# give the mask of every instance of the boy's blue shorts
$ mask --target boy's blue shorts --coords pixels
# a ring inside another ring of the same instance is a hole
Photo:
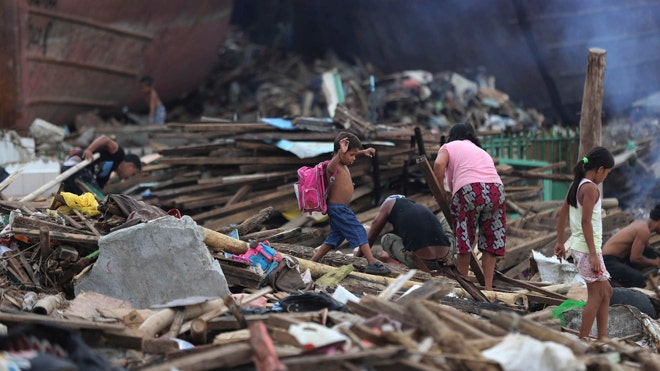
[[[353,211],[343,204],[328,204],[328,208],[327,213],[329,217],[330,225],[330,234],[323,243],[330,245],[335,249],[346,239],[349,243],[351,248],[359,247],[364,244],[368,244],[368,240],[366,231],[364,227],[357,219]]]

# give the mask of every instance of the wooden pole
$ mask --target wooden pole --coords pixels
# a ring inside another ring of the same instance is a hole
[[[50,240],[65,241],[88,244],[97,244],[100,237],[84,234],[78,234],[49,230],[49,236]],[[33,238],[40,238],[42,237],[40,229],[16,228],[11,228],[12,232],[16,235],[21,235]]]
[[[426,156],[419,156],[416,161],[419,168],[425,176],[427,183],[431,192],[441,209],[443,214],[453,231],[454,226],[449,204],[443,199],[440,187],[442,186],[437,179],[429,162]],[[485,279],[482,267],[475,257],[474,252],[470,252],[470,267],[478,281],[482,286],[485,285]]]
[[[207,343],[207,333],[208,329],[207,322],[202,319],[197,318],[193,319],[190,326],[191,338],[194,344],[198,344],[199,345]]]
[[[606,62],[606,50],[598,48],[589,48],[588,59],[587,73],[585,81],[581,110],[580,127],[580,142],[578,159],[582,158],[590,149],[600,145],[601,140],[602,116],[602,104],[604,93],[604,78]]]
[[[327,273],[329,273],[339,268],[299,258],[295,258],[299,261],[299,267],[302,273],[309,268],[312,278],[317,278]],[[368,274],[360,272],[351,272],[349,276],[353,276],[358,278],[367,280],[384,285],[389,285],[396,281],[396,278]],[[416,285],[422,286],[423,282],[409,280],[402,284],[402,289],[408,289]]]
[[[249,243],[226,235],[215,231],[205,227],[202,227],[205,234],[204,243],[213,250],[218,250],[237,255],[243,254],[247,252],[249,248]]]
[[[47,227],[44,226],[39,229],[40,245],[40,253],[42,258],[47,258],[50,254],[52,252],[50,242],[50,233]]]
[[[162,310],[146,319],[138,328],[142,333],[143,338],[147,339],[156,337],[155,336],[166,328],[170,327],[174,321],[177,312],[177,308],[168,308]],[[179,309],[182,311],[181,316],[183,321],[197,317],[206,312],[219,308],[226,308],[223,299],[217,299],[198,304],[186,306],[185,309]]]
[[[497,291],[479,290],[490,302],[499,301],[516,307],[523,310],[528,310],[529,306],[529,300],[525,294],[514,292],[505,292]],[[454,288],[452,291],[454,294],[460,297],[471,296],[469,292],[461,288]]]
[[[29,202],[33,200],[47,190],[53,186],[67,179],[81,169],[88,165],[92,162],[96,160],[101,156],[98,152],[93,155],[93,161],[83,160],[69,169],[55,177],[55,178],[48,182],[43,185],[36,190],[21,199],[19,202]]]

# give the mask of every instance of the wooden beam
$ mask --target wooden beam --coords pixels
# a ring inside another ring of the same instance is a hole
[[[230,133],[236,133],[246,131],[255,131],[260,132],[265,131],[278,130],[274,127],[264,123],[242,123],[233,122],[229,123],[168,123],[165,125],[169,128],[179,128],[185,131],[215,131],[224,130]]]
[[[79,163],[68,169],[51,180],[47,182],[38,188],[18,201],[22,202],[28,202],[33,200],[39,196],[44,192],[50,188],[69,178],[74,174],[100,157],[100,153],[94,153],[92,161],[87,160],[83,160]]]
[[[295,197],[292,189],[287,189],[273,192],[241,202],[219,209],[212,210],[194,215],[191,217],[197,222],[238,211],[276,199],[288,196]]]
[[[429,188],[435,199],[438,203],[446,219],[453,230],[453,222],[449,206],[442,197],[440,185],[426,156],[419,156],[417,159],[417,163],[418,167],[425,176]],[[474,252],[470,252],[470,267],[473,272],[482,286],[485,285],[485,277],[481,266],[475,257]]]
[[[50,239],[53,240],[73,242],[88,244],[97,244],[100,237],[89,235],[68,233],[56,231],[50,231]],[[17,235],[21,235],[33,238],[40,238],[40,233],[39,229],[12,228],[12,233]]]
[[[169,361],[165,363],[149,367],[143,368],[142,371],[159,371],[182,370],[199,371],[208,370],[227,369],[252,362],[252,355],[253,353],[251,345],[246,343],[236,343],[234,344],[223,344],[202,349],[198,352]]]
[[[275,165],[285,163],[292,165],[307,165],[315,161],[311,159],[302,159],[292,156],[288,156],[284,157],[280,156],[264,157],[259,157],[256,156],[252,157],[171,157],[163,158],[159,161],[166,164],[181,165],[231,165],[254,164],[270,164]]]
[[[587,152],[601,143],[602,115],[602,105],[604,93],[604,79],[606,60],[606,50],[598,48],[590,48],[588,55],[587,75],[585,80],[580,120],[580,147],[578,159],[582,158]]]
[[[50,234],[48,228],[44,227],[39,228],[40,237],[39,235],[40,241],[40,254],[43,259],[45,259],[49,256],[52,251],[50,243]]]

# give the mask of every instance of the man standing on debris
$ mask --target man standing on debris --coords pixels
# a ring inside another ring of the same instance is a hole
[[[506,211],[504,187],[495,167],[492,157],[483,149],[473,127],[467,124],[456,124],[450,130],[448,140],[439,150],[434,165],[433,171],[440,185],[444,184],[445,176],[452,195],[447,195],[443,185],[440,189],[446,204],[450,205],[457,248],[457,268],[462,275],[467,277],[475,238],[478,229],[478,247],[482,252],[482,263],[486,290],[492,290],[496,257],[504,255],[506,239]]]
[[[607,269],[610,273],[612,280],[624,287],[645,287],[645,277],[639,269],[651,267],[660,268],[660,256],[648,245],[651,233],[660,233],[660,204],[657,204],[651,211],[648,220],[639,220],[635,221],[612,236],[604,245],[602,249],[603,259]]]
[[[142,167],[140,159],[136,154],[125,154],[124,150],[115,141],[104,135],[102,135],[94,140],[86,149],[80,149],[71,153],[62,165],[61,172],[65,171],[79,163],[83,160],[93,160],[94,153],[100,153],[100,158],[75,173],[63,182],[64,187],[63,191],[81,195],[85,191],[78,186],[77,180],[101,190],[107,183],[113,170],[118,175],[121,180],[126,179],[140,172]]]
[[[432,211],[425,206],[408,199],[401,195],[390,195],[381,205],[378,213],[371,225],[368,234],[369,245],[373,246],[376,239],[387,223],[392,223],[393,233],[388,233],[382,236],[381,245],[384,251],[377,259],[387,262],[392,258],[410,268],[419,268],[420,262],[432,270],[436,270],[451,257],[451,248],[454,238],[449,225],[444,217],[440,220]],[[354,255],[361,256],[359,249]]]

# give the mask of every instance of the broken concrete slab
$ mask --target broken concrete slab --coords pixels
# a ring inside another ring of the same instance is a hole
[[[43,151],[59,149],[62,142],[67,134],[65,128],[53,124],[45,120],[38,118],[36,118],[29,127],[29,133],[32,138],[34,138],[39,149]]]
[[[608,331],[608,337],[613,338],[623,338],[631,336],[633,341],[639,341],[647,333],[645,327],[649,321],[645,321],[645,318],[651,318],[644,314],[637,308],[631,305],[621,305],[617,304],[609,308]],[[566,323],[566,327],[579,331],[581,325],[583,308],[573,308],[563,313]],[[594,320],[590,333],[594,338],[597,334],[597,324]]]
[[[99,241],[100,255],[93,268],[75,284],[75,295],[87,291],[93,291],[127,301],[137,308],[144,308],[182,298],[193,296],[224,297],[230,294],[226,280],[218,261],[213,259],[204,243],[204,231],[192,218],[185,216],[180,219],[167,216],[128,228],[122,229],[102,237]]]

